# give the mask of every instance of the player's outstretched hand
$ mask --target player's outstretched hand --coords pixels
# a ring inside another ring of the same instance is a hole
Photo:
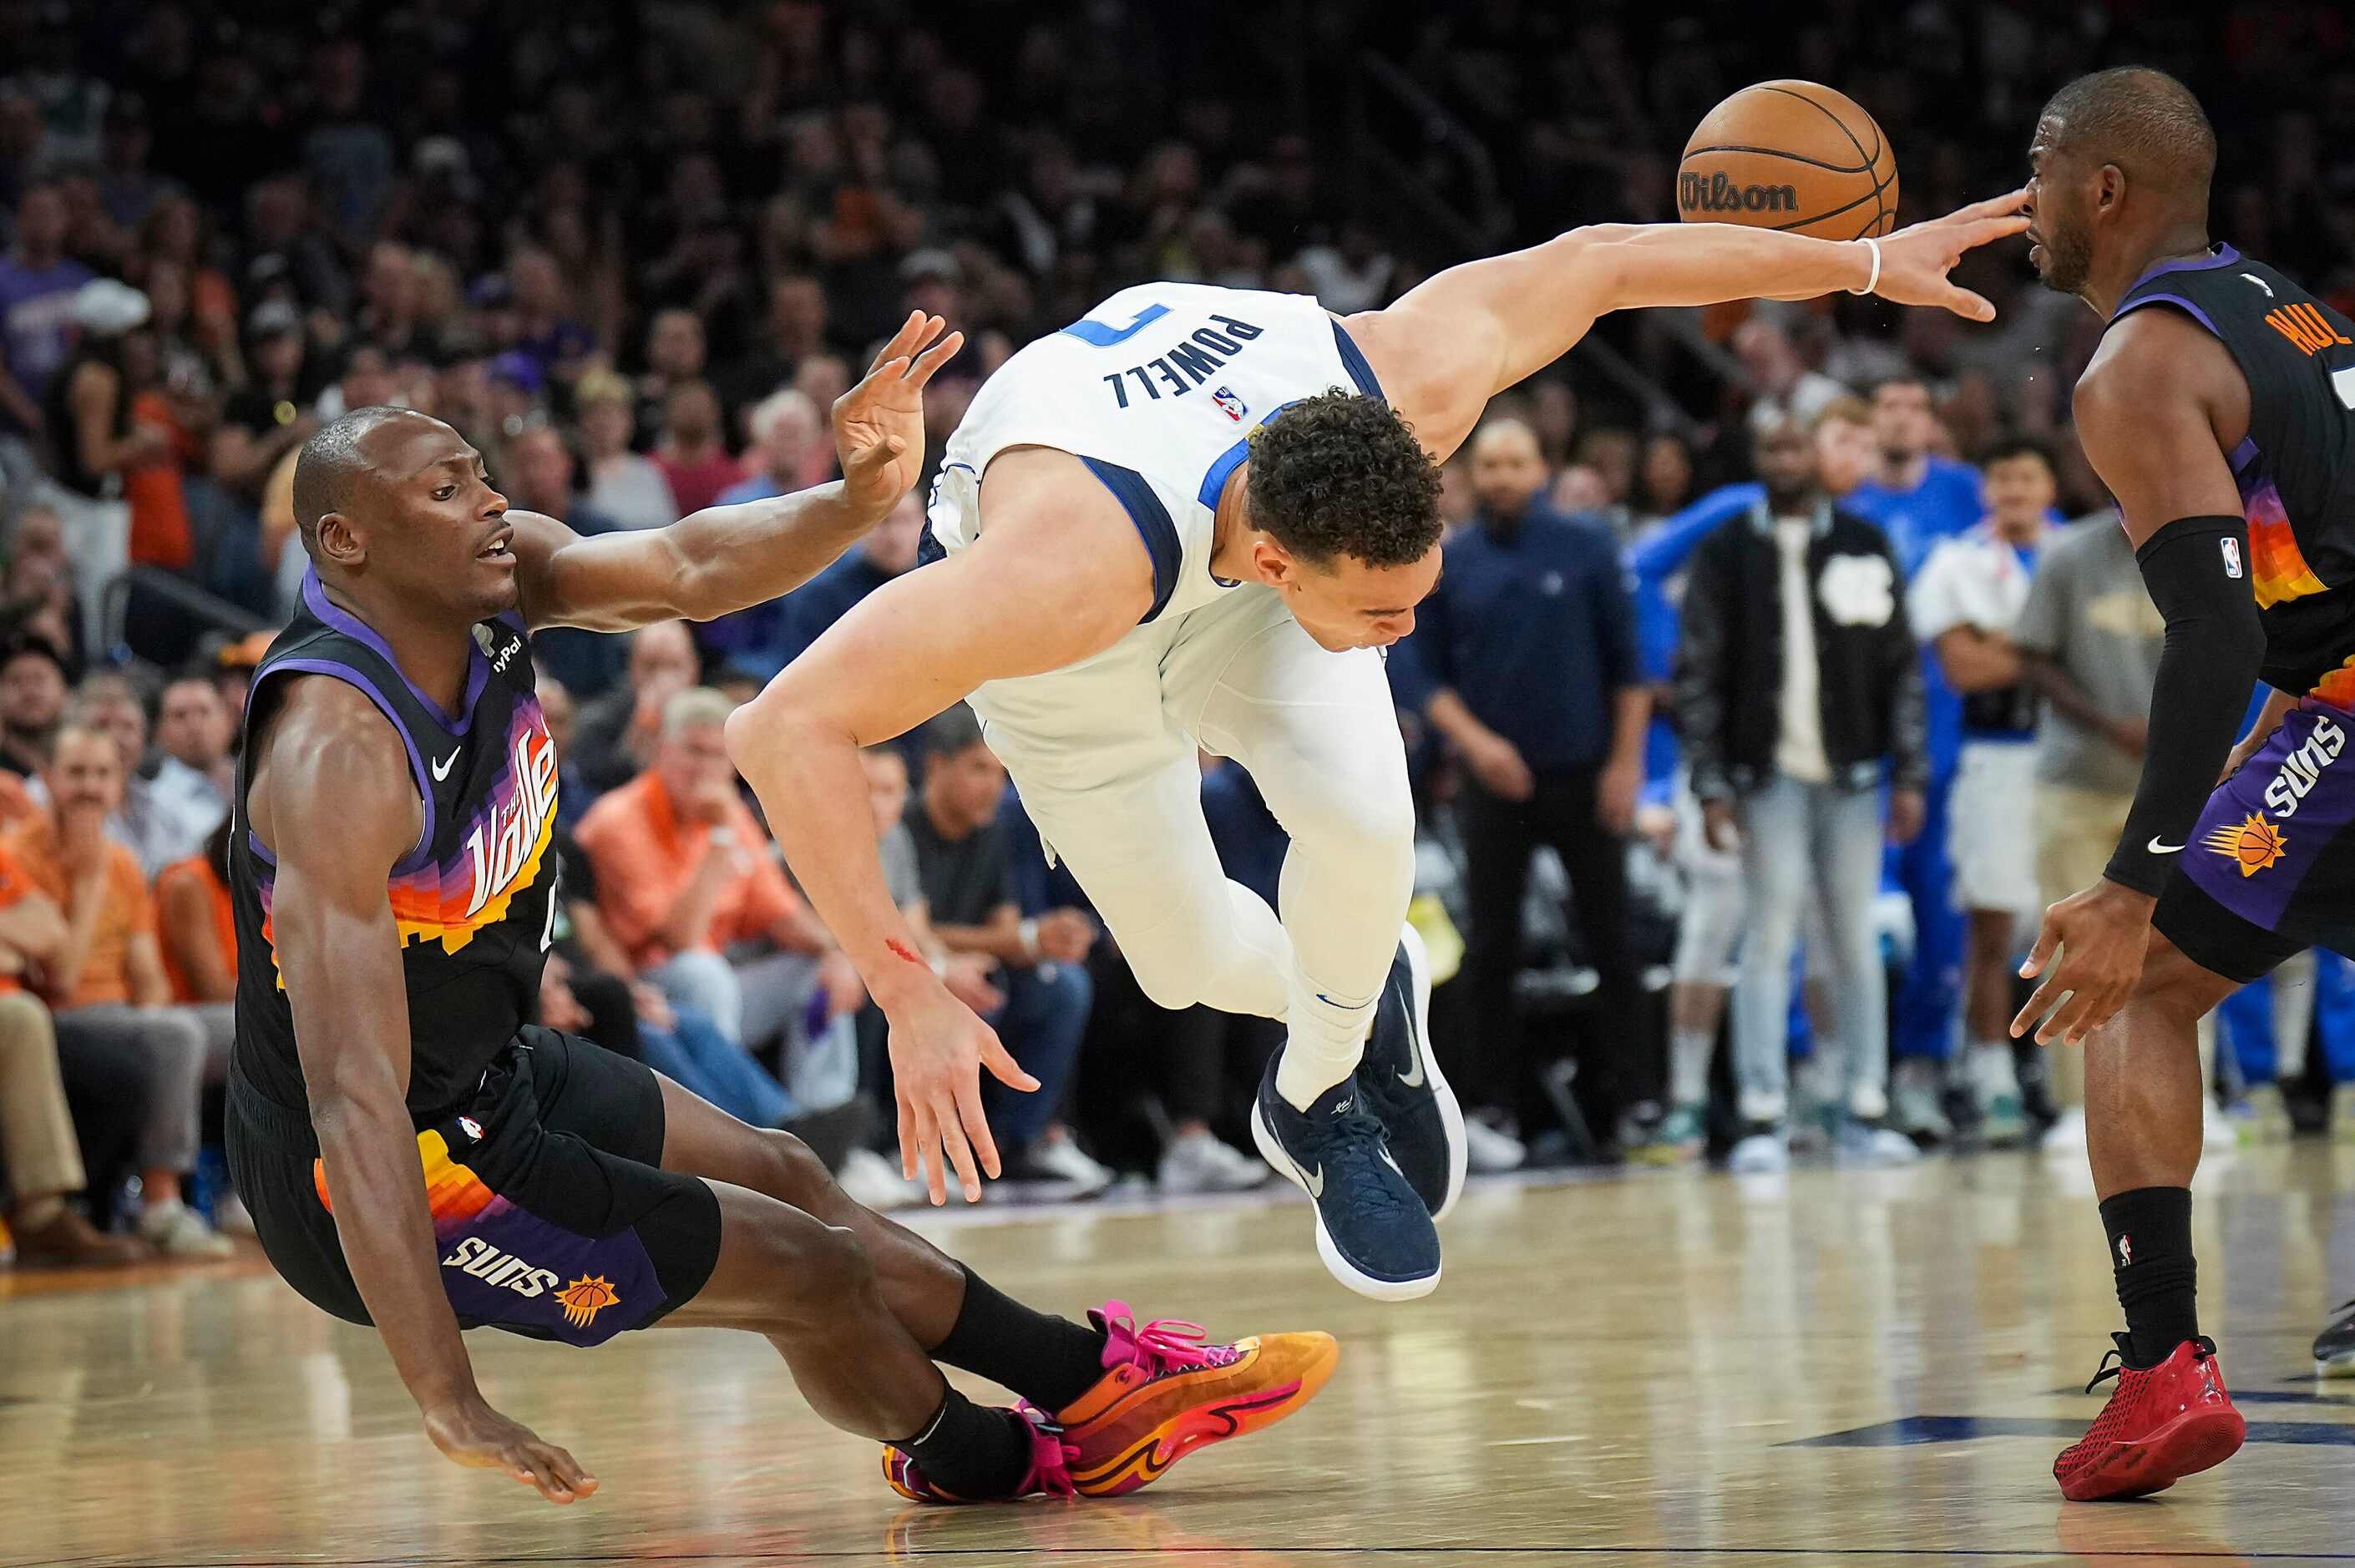
[[[2030,979],[2044,973],[2043,981],[2013,1020],[2009,1032],[2019,1038],[2044,1017],[2034,1036],[2038,1043],[2079,1045],[2122,1006],[2140,978],[2149,938],[2153,898],[2105,878],[2047,909],[2037,943],[2019,972]],[[2058,952],[2061,961],[2045,972]]]
[[[922,471],[925,446],[922,390],[934,373],[963,348],[963,333],[947,331],[944,320],[915,311],[879,353],[865,377],[834,403],[832,418],[847,495],[880,519],[915,482]]]
[[[542,1441],[525,1425],[506,1417],[478,1396],[426,1411],[424,1426],[431,1440],[446,1457],[465,1467],[505,1470],[515,1482],[534,1487],[549,1501],[565,1505],[592,1495],[600,1483],[564,1449]]]
[[[981,1100],[979,1069],[985,1065],[998,1080],[1018,1090],[1036,1091],[1039,1083],[1019,1066],[987,1023],[942,986],[933,984],[890,1014],[889,1048],[895,1081],[903,1175],[924,1182],[934,1205],[946,1202],[948,1173],[953,1171],[967,1202],[979,1202],[982,1173],[996,1179],[1003,1171]]]
[[[1971,320],[1985,322],[1995,320],[1996,308],[1982,296],[1952,283],[1947,276],[1966,250],[2025,231],[2030,220],[2022,209],[2025,189],[1966,207],[1945,217],[1911,226],[1880,241],[1883,268],[1874,292],[1896,303],[1941,307]]]

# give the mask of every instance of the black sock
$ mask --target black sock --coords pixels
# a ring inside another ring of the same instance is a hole
[[[947,1336],[931,1352],[932,1360],[992,1379],[1051,1414],[1069,1405],[1103,1376],[1103,1354],[1107,1341],[1101,1330],[1035,1310],[1008,1298],[961,1265],[966,1281],[961,1311]]]
[[[975,1404],[953,1387],[947,1387],[940,1409],[916,1436],[894,1445],[916,1459],[927,1482],[966,1500],[987,1500],[1010,1497],[1028,1473],[1032,1451],[1031,1426],[1016,1412]]]
[[[2149,1187],[2117,1193],[2101,1203],[2100,1212],[2107,1234],[2116,1290],[2130,1330],[2132,1362],[2143,1368],[2158,1364],[2198,1333],[2196,1315],[2196,1266],[2190,1235],[2191,1196],[2187,1187]]]

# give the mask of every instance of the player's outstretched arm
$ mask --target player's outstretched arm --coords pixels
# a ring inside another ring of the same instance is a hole
[[[2169,309],[2137,311],[2111,329],[2074,394],[2075,424],[2088,459],[2113,493],[2167,634],[2154,684],[2141,777],[2124,832],[2101,881],[2049,908],[2023,973],[2043,980],[2011,1024],[2015,1035],[2035,1027],[2038,1041],[2079,1044],[2121,1006],[2140,977],[2156,896],[2188,841],[2230,754],[2263,661],[2266,640],[2258,611],[2242,502],[2225,453],[2247,428],[2247,383],[2215,336]]]
[[[964,339],[939,318],[916,313],[883,348],[865,378],[836,402],[831,415],[844,478],[783,497],[703,509],[666,528],[581,536],[554,518],[514,513],[523,608],[532,628],[568,624],[599,630],[625,630],[663,620],[705,620],[781,597],[824,569],[891,510],[922,472],[924,450],[922,391],[933,374],[961,349]]]
[[[437,1250],[414,1131],[404,1100],[410,1062],[409,1015],[398,932],[387,895],[388,873],[415,842],[422,815],[405,752],[392,728],[361,692],[330,677],[297,677],[261,739],[249,808],[254,828],[279,860],[271,916],[275,951],[290,1003],[336,1231],[356,1285],[436,1446],[460,1464],[499,1468],[559,1504],[590,1495],[598,1484],[570,1457],[494,1410],[478,1392],[454,1315],[439,1281]]]
[[[932,972],[921,940],[886,890],[858,748],[894,738],[960,701],[986,681],[1057,670],[1111,647],[1149,610],[1153,593],[1151,564],[1135,529],[1109,491],[1070,455],[1034,448],[993,461],[982,487],[986,530],[969,549],[893,579],[860,602],[728,722],[728,744],[809,899],[889,1018],[904,1168],[911,1178],[922,1170],[934,1202],[943,1202],[952,1170],[969,1202],[979,1199],[981,1173],[1000,1173],[979,1096],[979,1066],[1019,1088],[1035,1087],[988,1028]]]
[[[1444,457],[1468,432],[1488,398],[1561,357],[1604,313],[1629,308],[1699,305],[1748,298],[1805,299],[1845,290],[1871,291],[1898,303],[1943,307],[1974,320],[1992,320],[1995,309],[1984,299],[1950,282],[1947,275],[1964,251],[2026,228],[2018,191],[1879,239],[1881,274],[1874,281],[1872,249],[1861,240],[1832,241],[1729,224],[1599,225],[1575,229],[1530,249],[1463,264],[1438,273],[1382,311],[1349,317],[1348,326],[1401,414],[1437,457]]]

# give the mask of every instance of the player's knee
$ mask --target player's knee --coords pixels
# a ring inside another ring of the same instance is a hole
[[[1140,990],[1155,1005],[1169,1011],[1182,1011],[1202,1000],[1203,967],[1199,959],[1204,948],[1189,941],[1169,940],[1124,948],[1123,954]]]
[[[868,1254],[856,1234],[846,1227],[826,1224],[804,1215],[797,1215],[779,1231],[778,1244],[785,1255],[782,1259],[786,1307],[795,1317],[806,1319],[829,1317],[864,1299],[873,1281],[873,1267]]]
[[[2162,936],[2154,938],[2130,1002],[2137,1010],[2158,1012],[2169,1018],[2181,1017],[2197,1022],[2235,988],[2232,982],[2200,966]]]
[[[761,1142],[771,1164],[770,1194],[807,1213],[817,1213],[830,1207],[827,1201],[837,1190],[831,1172],[811,1147],[791,1133],[776,1130],[763,1130]]]

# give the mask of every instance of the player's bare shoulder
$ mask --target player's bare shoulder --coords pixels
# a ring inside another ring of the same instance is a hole
[[[2108,438],[2133,439],[2138,419],[2158,408],[2195,409],[2206,417],[2227,451],[2246,433],[2249,413],[2248,382],[2230,352],[2213,333],[2180,311],[2159,303],[2126,313],[2105,332],[2074,389],[2073,407],[2081,432],[2089,442]]]
[[[1061,596],[1074,606],[1092,605],[1122,627],[1135,625],[1152,607],[1155,589],[1153,563],[1136,527],[1116,496],[1077,455],[1043,446],[1022,446],[1001,452],[988,464],[981,484],[983,526],[975,541],[975,559],[998,563],[1017,555],[1036,567],[1053,563],[1051,574],[1062,583]]]
[[[272,683],[278,688],[272,700],[258,706],[247,743],[250,757],[246,810],[250,828],[274,853],[282,853],[287,841],[333,824],[335,842],[360,848],[382,836],[398,843],[415,839],[422,820],[422,806],[400,733],[366,694],[346,680],[325,674],[288,673]]]

